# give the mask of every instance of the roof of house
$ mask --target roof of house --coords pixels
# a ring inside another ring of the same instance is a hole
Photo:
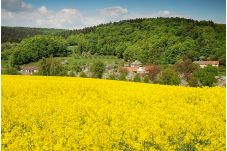
[[[200,65],[219,65],[219,61],[194,61],[194,63],[196,63]]]
[[[136,60],[130,64],[133,65],[142,65],[142,63],[140,61]]]
[[[135,72],[140,68],[138,67],[124,67],[121,69],[125,69],[129,72]]]

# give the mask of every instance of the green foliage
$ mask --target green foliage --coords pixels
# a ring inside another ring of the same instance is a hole
[[[184,59],[179,61],[175,64],[175,67],[176,71],[177,71],[185,76],[186,79],[188,79],[192,72],[199,69],[199,65],[198,64],[194,64],[191,59],[187,58],[189,57],[184,57],[186,58],[182,58]]]
[[[50,55],[57,56],[67,56],[68,54],[68,52],[66,48],[66,44],[64,39],[60,37],[52,36],[36,36],[34,37],[28,38],[23,40],[18,46],[13,49],[15,49],[13,53],[14,63],[17,65],[25,64],[26,63],[33,62],[37,61],[43,57],[49,57]]]
[[[92,67],[91,69],[92,73],[93,71],[94,77],[98,78],[102,78],[102,76],[105,70],[105,64],[103,62],[99,61],[97,62],[95,62]]]
[[[141,82],[141,79],[139,74],[136,74],[133,80],[135,82]]]
[[[25,38],[31,37],[37,35],[53,35],[64,31],[64,29],[55,29],[41,28],[37,28],[21,27],[12,27],[2,26],[1,29],[1,34],[2,38],[1,41],[2,43],[7,42],[19,42]]]
[[[190,19],[176,18],[160,18],[154,19],[138,19],[121,21],[116,23],[111,23],[81,30],[73,30],[62,33],[64,36],[68,34],[67,41],[69,45],[74,45],[78,46],[76,51],[81,53],[86,52],[90,52],[91,54],[106,55],[114,55],[127,61],[141,60],[143,63],[164,64],[173,64],[184,56],[187,55],[191,56],[192,60],[198,60],[202,55],[206,61],[206,59],[210,59],[219,60],[221,64],[225,64],[225,50],[226,46],[225,41],[225,25],[211,23],[204,21],[195,21]]]
[[[216,67],[207,66],[207,67],[194,71],[192,75],[197,78],[198,78],[198,79],[202,86],[208,86],[210,87],[214,85],[217,81],[215,78],[215,77],[217,74],[217,69],[214,68]]]
[[[168,68],[166,69],[164,69],[160,75],[159,74],[158,80],[157,82],[161,84],[175,85],[179,85],[180,83],[180,79],[176,72],[172,69]]]
[[[206,67],[202,69],[206,72],[208,72],[214,74],[216,76],[218,76],[218,68],[216,67],[214,67],[210,65],[209,65]]]
[[[77,73],[82,71],[81,64],[79,63],[74,63],[72,67],[71,66],[72,71],[78,72]]]
[[[193,87],[197,87],[198,86],[198,82],[199,82],[198,78],[191,76],[188,81],[189,86]]]
[[[128,80],[126,79],[127,73],[126,72],[122,72],[121,74],[120,72],[119,79],[119,80],[124,81]]]
[[[209,21],[197,21],[189,19],[177,18],[151,18],[149,19],[142,19],[126,20],[114,23],[104,24],[79,30],[57,30],[51,29],[49,30],[41,29],[2,27],[2,32],[4,39],[3,41],[16,41],[12,40],[14,35],[8,33],[20,33],[19,37],[15,34],[15,38],[18,43],[23,38],[40,34],[56,34],[66,38],[66,42],[68,46],[72,46],[68,50],[78,54],[83,54],[88,57],[91,55],[113,55],[122,58],[126,61],[130,61],[139,60],[145,64],[174,64],[186,55],[190,56],[193,61],[201,59],[206,60],[219,60],[221,65],[225,65],[226,55],[225,51],[226,49],[225,38],[226,36],[225,25],[221,24],[215,24]],[[44,57],[48,57],[51,53],[55,56],[66,55],[65,49],[56,49],[55,44],[57,47],[62,43],[63,39],[56,39],[58,42],[53,45],[51,44],[47,44],[42,41],[35,41],[40,38],[35,37],[30,44],[26,45],[29,40],[25,42],[21,42],[15,51],[15,63],[21,64],[30,62]],[[3,56],[6,60],[9,52],[8,50]],[[44,41],[48,41],[54,38],[47,38]],[[9,35],[11,38],[7,38],[5,35]],[[27,34],[31,32],[31,36]]]
[[[116,78],[115,74],[110,74],[108,78],[110,80],[115,80]]]
[[[144,77],[143,82],[145,83],[149,83],[149,76],[147,75],[145,76]]]
[[[44,58],[39,61],[39,73],[37,74],[41,75],[50,76],[54,76],[58,75],[60,76],[67,75],[67,74],[66,70],[67,71],[63,65],[61,65],[61,64],[58,60],[54,59],[51,55],[51,57],[46,59],[47,58]]]
[[[18,75],[19,74],[16,68],[10,67],[1,71],[2,74],[13,75]]]
[[[83,78],[86,78],[87,76],[84,72],[80,72],[80,75],[79,76]]]

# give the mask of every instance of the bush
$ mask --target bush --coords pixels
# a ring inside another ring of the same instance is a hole
[[[78,73],[82,71],[81,66],[81,64],[76,63],[74,64],[73,65],[71,68],[73,72],[74,70],[77,74]]]
[[[108,78],[110,80],[115,80],[116,79],[114,74],[110,74]]]
[[[144,77],[143,82],[145,83],[149,83],[149,76],[147,75],[145,76]]]
[[[51,56],[51,57],[46,59],[46,58],[41,59],[39,62],[39,70],[38,74],[41,75],[50,76],[54,76],[58,75],[60,76],[67,75],[67,69],[61,64],[59,60],[56,59]]]
[[[161,84],[174,85],[179,85],[180,83],[180,79],[176,72],[174,70],[167,68],[169,69],[166,69],[160,74],[157,82]]]
[[[80,72],[80,75],[79,76],[83,78],[86,78],[87,76],[84,72]]]
[[[207,67],[194,71],[193,74],[194,77],[198,78],[198,79],[202,86],[208,86],[210,87],[214,85],[217,81],[215,78],[215,77],[218,73],[218,69],[215,67],[207,66]]]
[[[184,74],[185,76],[188,75],[194,71],[199,69],[199,65],[193,63],[191,59],[187,58],[185,58],[181,61],[178,61],[175,65],[176,70],[180,73]]]
[[[139,74],[136,74],[133,80],[135,82],[141,82],[141,80]]]
[[[1,74],[14,75],[18,75],[19,74],[17,70],[15,68],[11,67],[8,67],[10,68],[0,71],[3,73]]]
[[[119,78],[119,80],[126,81],[127,79],[126,80],[127,73],[120,73]]]
[[[198,82],[199,82],[198,78],[191,76],[188,81],[189,86],[193,87],[197,87],[198,86]]]
[[[94,77],[98,78],[102,78],[102,76],[105,70],[105,64],[103,62],[99,61],[97,62],[95,62],[92,67],[91,69],[93,73]]]

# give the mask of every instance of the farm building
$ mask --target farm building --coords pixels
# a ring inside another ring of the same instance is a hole
[[[121,68],[122,71],[126,71],[130,73],[140,73],[138,74],[148,73],[148,72],[145,67],[125,67]]]
[[[131,67],[141,67],[142,65],[143,64],[139,61],[137,60],[131,63]]]
[[[122,67],[121,70],[124,71],[137,73],[137,70],[140,68],[138,67]]]
[[[192,62],[195,63],[199,65],[201,69],[202,68],[203,68],[209,65],[216,67],[219,67],[219,61],[196,61]]]
[[[25,66],[27,67],[22,66],[21,68],[20,66],[21,70],[19,71],[25,74],[31,74],[39,72],[38,71],[38,67],[32,66]]]
[[[140,67],[137,69],[137,73],[143,74],[144,73],[148,73],[148,72],[145,67]]]

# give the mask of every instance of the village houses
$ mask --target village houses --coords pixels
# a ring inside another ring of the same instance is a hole
[[[143,66],[143,65],[140,61],[136,60],[137,61],[132,62],[130,66],[127,67],[123,67],[122,70],[125,70],[129,72],[130,73],[132,73],[145,74],[149,72],[149,68],[153,67],[151,66],[153,65],[147,65]]]
[[[19,67],[21,68],[20,72],[24,74],[33,74],[38,72],[38,67],[32,66],[23,66]]]

